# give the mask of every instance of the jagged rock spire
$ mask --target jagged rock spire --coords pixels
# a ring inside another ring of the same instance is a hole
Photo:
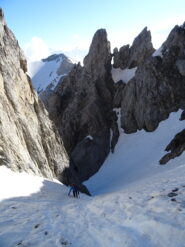
[[[121,68],[121,69],[137,67],[138,65],[143,63],[147,57],[151,56],[151,55],[155,50],[153,47],[151,40],[151,35],[150,31],[147,30],[147,27],[146,26],[136,38],[135,38],[131,47],[128,46],[130,45],[126,45],[120,48],[119,53],[117,49],[114,49],[114,68]]]
[[[110,148],[110,127],[113,131],[112,148],[113,150],[119,135],[117,127],[116,117],[112,111],[112,104],[114,88],[114,85],[111,74],[111,58],[110,43],[107,38],[107,33],[105,29],[100,29],[95,34],[92,40],[88,55],[84,59],[84,68],[77,64],[69,74],[57,88],[50,101],[50,109],[56,109],[55,114],[51,110],[50,114],[57,125],[63,139],[65,146],[77,172],[77,174],[82,181],[87,179],[95,173],[99,169],[109,152]]]
[[[87,72],[90,73],[95,77],[102,77],[107,71],[108,68],[110,71],[111,58],[110,43],[107,38],[107,33],[105,29],[100,29],[98,30],[97,30],[93,37],[91,45],[89,51],[88,55],[84,58],[84,67]]]

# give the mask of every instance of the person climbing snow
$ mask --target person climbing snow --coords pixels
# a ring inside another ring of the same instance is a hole
[[[73,196],[76,198],[80,197],[79,196],[79,190],[77,185],[73,184],[72,184],[69,191],[68,196],[70,196],[71,190],[73,192]]]

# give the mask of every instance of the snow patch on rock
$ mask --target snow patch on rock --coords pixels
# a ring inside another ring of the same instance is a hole
[[[89,135],[85,137],[87,138],[86,139],[94,140],[92,139],[94,138],[90,135]]]
[[[160,56],[162,59],[163,55],[162,54],[163,46],[160,47],[160,48],[155,51],[152,55],[153,57],[158,56]]]
[[[137,69],[137,67],[130,69],[123,69],[123,70],[119,68],[115,69],[116,68],[112,68],[112,77],[115,83],[121,80],[126,83],[132,79],[135,75],[135,73]]]

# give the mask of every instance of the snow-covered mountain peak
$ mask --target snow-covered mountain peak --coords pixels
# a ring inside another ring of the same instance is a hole
[[[73,63],[71,59],[70,59],[65,55],[61,53],[59,54],[55,54],[48,56],[50,57],[45,58],[38,62],[34,62],[30,64],[30,75],[32,78],[32,82],[34,87],[38,93],[40,93],[44,91],[49,85],[50,89],[54,89],[55,87],[58,83],[61,78],[69,73],[73,66]]]

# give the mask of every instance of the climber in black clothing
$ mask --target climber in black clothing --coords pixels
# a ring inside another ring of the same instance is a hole
[[[78,198],[79,194],[79,190],[77,185],[73,184],[72,184],[69,191],[68,196],[70,196],[71,190],[73,192],[73,196],[76,198]]]

